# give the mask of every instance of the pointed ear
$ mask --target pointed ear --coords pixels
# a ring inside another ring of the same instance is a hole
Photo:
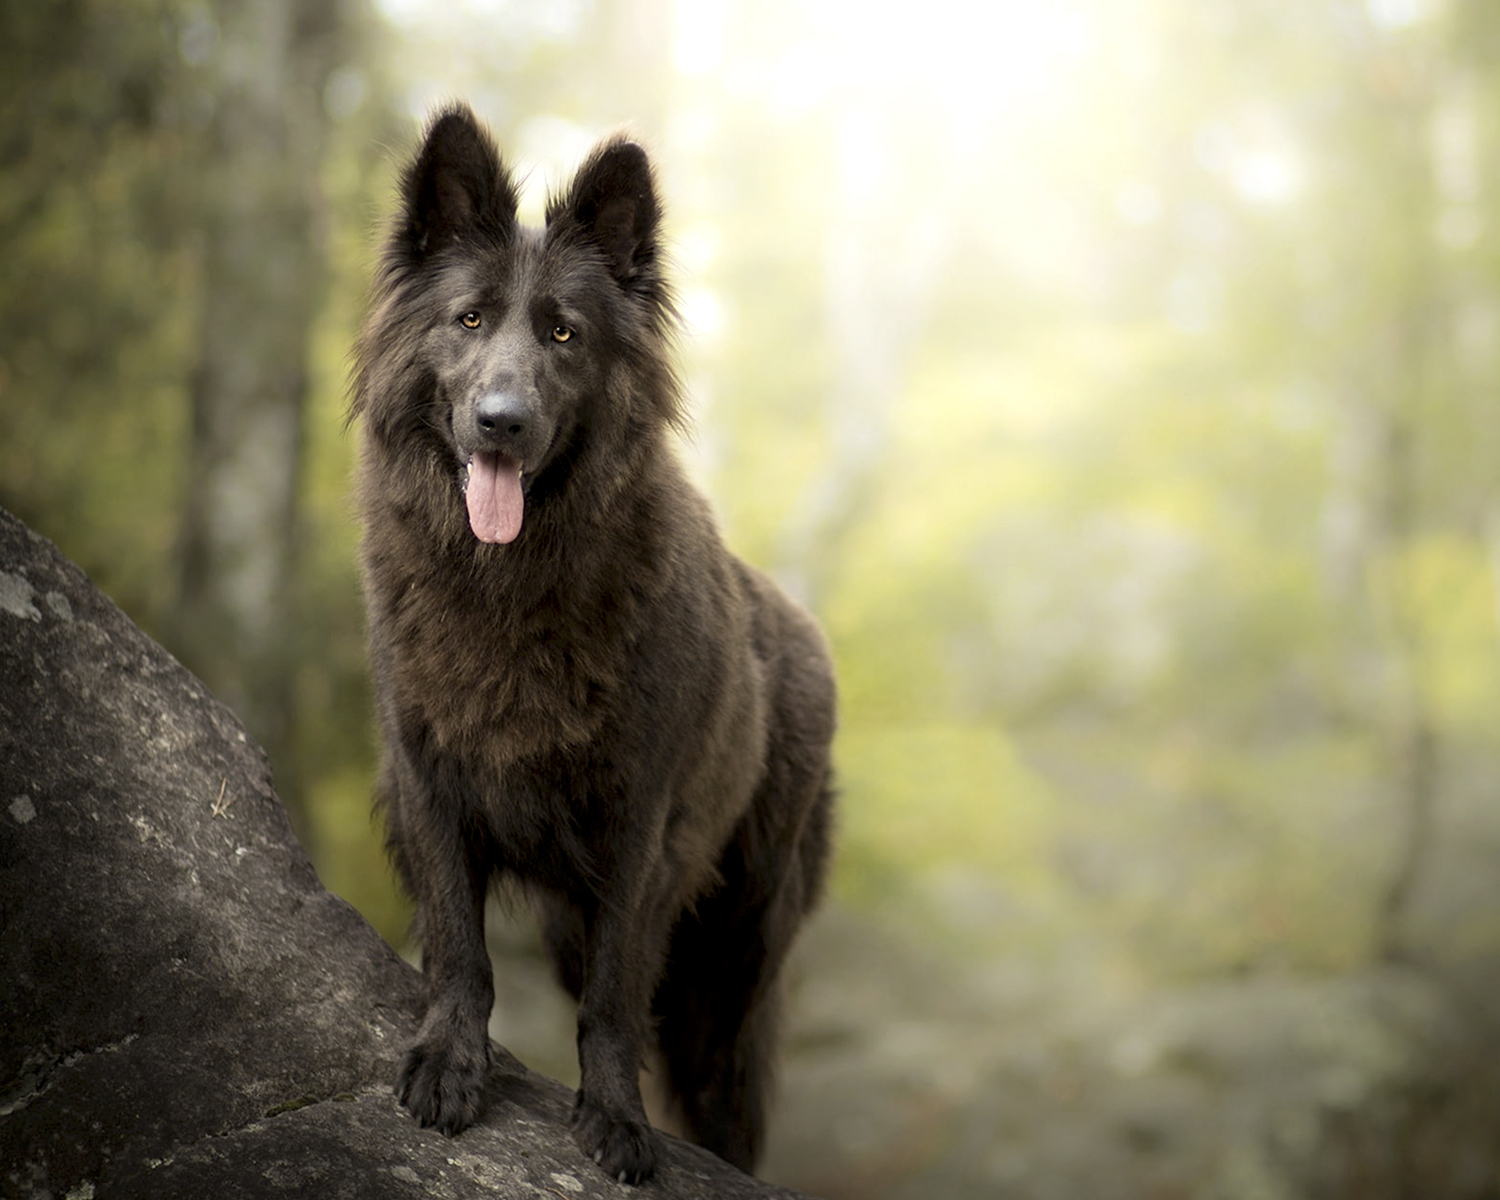
[[[514,229],[518,195],[491,137],[466,105],[458,104],[439,112],[430,122],[422,147],[403,176],[404,236],[408,251],[417,259],[425,258],[467,232],[478,230],[506,236]]]
[[[597,147],[579,170],[565,196],[548,207],[548,226],[570,219],[601,252],[614,277],[625,287],[644,285],[656,275],[660,213],[653,172],[644,149],[636,143],[616,138]]]

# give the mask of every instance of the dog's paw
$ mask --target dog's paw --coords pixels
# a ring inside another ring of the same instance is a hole
[[[483,1108],[483,1087],[487,1066],[487,1054],[463,1053],[451,1044],[418,1042],[407,1053],[395,1086],[396,1096],[423,1127],[435,1127],[445,1135],[454,1136],[476,1120]]]
[[[604,1107],[579,1092],[575,1103],[571,1120],[573,1135],[582,1152],[596,1163],[607,1175],[621,1183],[639,1184],[653,1176],[656,1164],[656,1137],[648,1124],[614,1117]]]

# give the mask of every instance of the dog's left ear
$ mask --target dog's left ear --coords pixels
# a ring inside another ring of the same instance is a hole
[[[577,173],[565,197],[549,206],[547,221],[550,228],[562,218],[570,218],[602,253],[613,275],[626,288],[638,287],[655,278],[657,266],[660,213],[653,172],[644,149],[638,143],[616,138],[597,147]]]

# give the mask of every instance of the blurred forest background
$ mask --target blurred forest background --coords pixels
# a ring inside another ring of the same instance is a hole
[[[1041,1199],[1500,1198],[1500,4],[1485,0],[1001,0],[933,9],[808,0],[55,0],[0,5],[0,502],[48,536],[248,720],[324,879],[401,947],[407,922],[368,813],[373,750],[343,412],[346,360],[400,162],[432,104],[467,97],[523,170],[532,218],[595,137],[627,125],[656,149],[687,322],[682,348],[697,423],[683,450],[718,504],[732,546],[785,581],[826,623],[842,680],[842,846],[832,897],[796,960],[782,1095],[765,1174],[838,1200],[994,1196]],[[522,922],[496,920],[497,1035],[536,1068],[573,1076],[571,1023]]]

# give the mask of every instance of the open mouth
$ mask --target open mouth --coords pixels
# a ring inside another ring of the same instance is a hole
[[[465,463],[461,479],[471,530],[480,541],[492,544],[504,544],[513,541],[519,534],[523,518],[524,502],[522,479],[524,464],[521,460],[491,451],[476,451]]]

